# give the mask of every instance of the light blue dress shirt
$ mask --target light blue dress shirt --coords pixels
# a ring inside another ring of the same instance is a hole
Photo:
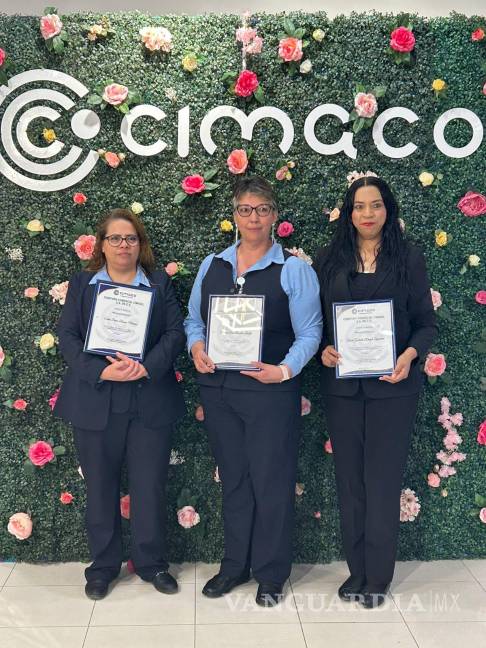
[[[140,285],[144,285],[151,288],[150,282],[143,271],[141,266],[139,264],[137,267],[137,273],[130,285],[136,286]],[[92,278],[88,284],[96,284],[97,281],[112,281],[112,280],[108,273],[105,264]]]
[[[309,265],[294,255],[285,260],[281,244],[274,243],[264,256],[243,274],[246,275],[253,271],[264,269],[272,263],[282,264],[281,287],[288,297],[290,316],[295,339],[286,356],[280,361],[289,367],[293,376],[298,374],[317,351],[321,340],[322,328],[322,316],[317,275]],[[201,288],[202,282],[215,256],[231,263],[233,270],[233,282],[237,280],[237,248],[239,242],[217,254],[210,254],[202,261],[192,289],[188,307],[188,315],[184,323],[189,353],[195,341],[205,341],[206,328],[200,314],[201,302]]]

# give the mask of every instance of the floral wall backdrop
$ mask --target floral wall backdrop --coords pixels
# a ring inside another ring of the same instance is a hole
[[[401,559],[430,559],[486,556],[486,439],[484,310],[486,301],[485,264],[486,162],[484,142],[464,158],[445,155],[434,142],[434,123],[448,109],[462,107],[476,114],[475,141],[486,119],[486,20],[458,15],[439,19],[373,14],[328,19],[324,13],[314,14],[178,17],[134,13],[58,15],[51,7],[40,17],[0,16],[0,83],[32,69],[60,70],[81,82],[90,90],[83,98],[72,96],[77,109],[94,110],[102,126],[93,139],[82,143],[69,126],[73,111],[65,110],[54,123],[45,114],[28,122],[25,134],[35,147],[80,145],[84,153],[94,150],[95,167],[80,181],[61,190],[33,191],[0,175],[0,429],[0,557],[22,560],[80,560],[89,558],[84,529],[85,486],[76,459],[70,429],[50,414],[65,367],[57,351],[56,324],[63,307],[69,277],[91,257],[93,228],[101,215],[113,207],[131,207],[145,222],[159,262],[170,273],[184,310],[199,263],[208,252],[223,249],[234,240],[229,196],[236,177],[257,172],[275,183],[281,205],[277,240],[307,260],[332,236],[343,192],[356,173],[376,173],[389,181],[400,201],[404,230],[426,253],[440,327],[438,342],[425,363],[426,382],[403,486],[399,554]],[[206,439],[193,369],[184,354],[175,368],[187,394],[188,416],[177,426],[169,478],[170,560],[219,560],[222,551],[221,484]],[[296,502],[295,560],[324,563],[342,556],[331,450],[319,397],[316,361],[305,370],[302,427]],[[270,118],[255,124],[252,142],[242,139],[239,125],[232,119],[219,119],[212,130],[216,151],[210,156],[199,139],[199,123],[210,109],[225,104],[249,113],[259,107],[274,106],[290,116],[296,133],[291,148],[283,155],[279,149],[282,127]],[[314,150],[303,137],[306,117],[317,105],[334,103],[350,113],[349,125],[329,116],[317,121],[314,134],[323,143],[334,143],[347,131],[358,153],[354,159],[342,152],[326,156]],[[392,147],[414,142],[418,149],[408,157],[390,158],[379,151],[371,131],[380,113],[397,105],[413,110],[420,118],[413,123],[394,118],[385,128],[385,139]],[[134,154],[120,136],[123,115],[141,103],[156,106],[166,114],[163,120],[144,118],[133,123],[132,136],[143,146],[164,139],[167,148],[154,156]],[[471,126],[458,118],[447,125],[444,137],[452,147],[463,147],[471,140]],[[183,107],[190,106],[188,156],[178,155],[178,118]],[[120,500],[128,559],[130,496],[125,479]],[[33,79],[28,88],[58,88],[55,83]],[[12,91],[0,106],[1,118],[16,94]],[[8,157],[2,134],[1,156]]]

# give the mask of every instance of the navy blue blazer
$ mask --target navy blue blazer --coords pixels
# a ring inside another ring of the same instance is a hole
[[[53,413],[76,427],[91,430],[101,430],[106,427],[111,407],[112,381],[99,381],[100,375],[109,362],[104,357],[83,352],[95,286],[88,283],[96,273],[83,271],[76,274],[71,278],[66,300],[58,326],[59,346],[62,355],[67,364],[67,370]],[[138,392],[139,414],[145,427],[158,428],[171,423],[185,414],[185,408],[182,390],[175,377],[173,363],[185,344],[182,315],[169,277],[165,271],[156,271],[147,278],[156,290],[147,339],[145,359],[143,363],[150,377],[134,381]]]
[[[342,396],[352,396],[356,394],[361,381],[363,391],[368,398],[380,398],[406,396],[420,391],[423,383],[424,375],[420,368],[420,364],[432,345],[437,335],[437,326],[426,268],[425,259],[421,251],[415,246],[408,244],[407,264],[408,278],[408,289],[397,284],[389,263],[378,261],[375,286],[366,299],[373,300],[393,298],[397,358],[408,346],[414,347],[419,356],[412,362],[408,378],[395,384],[388,383],[373,377],[361,379],[335,379],[335,368],[329,368],[322,365],[320,355],[323,349],[329,344],[334,345],[332,302],[353,301],[347,275],[343,270],[330,280],[325,273],[324,263],[329,253],[329,248],[320,248],[317,253],[314,267],[319,277],[322,309],[324,320],[323,336],[319,353],[319,363],[321,367],[321,390],[323,394]]]

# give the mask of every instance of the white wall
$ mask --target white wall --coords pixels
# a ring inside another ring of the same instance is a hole
[[[311,12],[316,11],[326,11],[330,17],[353,11],[361,12],[372,9],[383,12],[396,12],[407,11],[427,16],[447,15],[452,11],[469,15],[486,15],[486,0],[480,0],[398,0],[360,0],[210,0],[51,0],[0,0],[0,12],[11,14],[16,13],[31,15],[40,15],[46,4],[56,5],[60,14],[78,11],[124,11],[136,9],[158,15],[173,13],[197,14],[210,12],[223,13],[241,13],[247,9],[253,12],[261,11],[272,12],[299,10]]]

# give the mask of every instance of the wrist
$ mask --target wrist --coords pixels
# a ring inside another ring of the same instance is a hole
[[[405,357],[411,361],[418,357],[418,353],[414,347],[409,347],[404,351],[403,355],[405,355]]]
[[[290,379],[290,372],[288,367],[284,364],[280,364],[279,367],[281,371],[282,375],[280,382],[284,382]]]

